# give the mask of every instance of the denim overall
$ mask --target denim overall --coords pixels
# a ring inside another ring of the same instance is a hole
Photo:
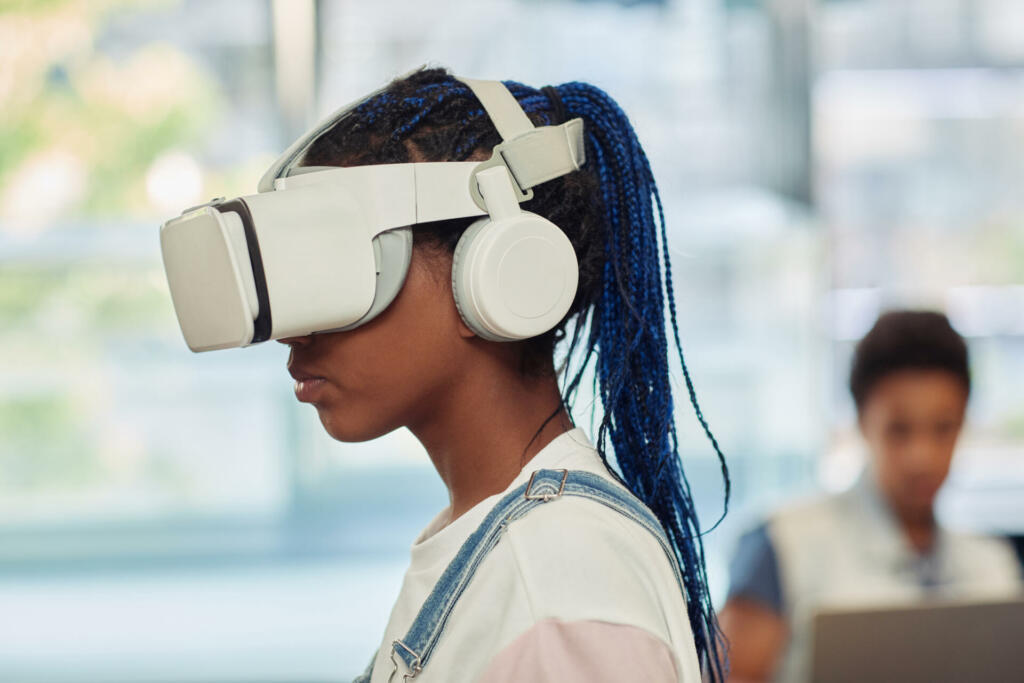
[[[403,681],[414,679],[425,667],[444,629],[452,610],[483,560],[498,542],[507,526],[536,507],[562,496],[574,496],[596,501],[637,522],[658,540],[670,561],[681,591],[683,586],[681,573],[672,548],[659,521],[647,507],[631,493],[600,476],[586,471],[562,470],[536,470],[528,482],[511,491],[497,503],[480,525],[463,544],[430,593],[405,636],[392,644],[391,657],[394,668],[388,680],[391,683],[401,668]],[[371,659],[370,667],[352,683],[369,683],[375,661]]]

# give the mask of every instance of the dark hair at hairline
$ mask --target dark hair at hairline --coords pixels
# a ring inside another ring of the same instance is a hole
[[[882,314],[868,333],[856,346],[849,379],[849,387],[858,411],[862,410],[875,386],[885,377],[904,370],[934,370],[948,372],[961,382],[966,393],[970,395],[971,383],[967,345],[964,340],[953,328],[945,314],[931,311],[897,310]]]

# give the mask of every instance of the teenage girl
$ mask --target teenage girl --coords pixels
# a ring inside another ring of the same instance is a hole
[[[591,85],[575,82],[537,90],[510,81],[505,84],[536,126],[583,118],[587,161],[581,170],[539,186],[523,208],[546,217],[566,233],[579,260],[579,287],[572,307],[557,329],[514,344],[488,341],[476,335],[458,313],[451,285],[453,253],[471,218],[414,225],[413,257],[403,289],[387,310],[370,323],[350,331],[281,339],[291,350],[289,365],[298,399],[313,404],[327,433],[342,442],[366,441],[406,426],[422,443],[449,492],[450,502],[411,546],[411,562],[380,647],[362,680],[481,681],[701,681],[702,672],[717,681],[722,671],[720,636],[708,596],[700,531],[678,450],[669,368],[669,347],[680,353],[661,206],[647,159],[625,114],[609,96]],[[312,145],[303,160],[305,166],[347,166],[428,161],[487,160],[502,137],[470,89],[441,69],[426,69],[401,79],[363,102]],[[594,444],[569,413],[588,364],[593,366],[602,413]],[[699,421],[722,459],[697,405],[684,363],[684,378]],[[578,476],[595,484],[590,496],[571,495]],[[573,364],[555,367],[554,350],[561,341]],[[507,515],[508,507],[528,501],[532,508]]]

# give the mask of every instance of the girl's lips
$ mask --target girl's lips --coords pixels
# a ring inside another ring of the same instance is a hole
[[[312,378],[296,379],[294,386],[294,391],[297,399],[301,402],[313,402],[321,392],[326,382],[325,378],[313,377]]]

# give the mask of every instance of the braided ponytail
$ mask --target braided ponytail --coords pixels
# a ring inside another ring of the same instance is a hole
[[[599,452],[606,458],[609,441],[623,482],[648,505],[664,526],[682,568],[689,617],[698,652],[713,681],[722,679],[721,638],[708,591],[701,531],[690,488],[679,454],[670,379],[668,342],[666,332],[666,304],[674,349],[679,357],[688,394],[698,420],[719,459],[728,502],[730,482],[724,456],[699,407],[679,337],[663,209],[648,160],[625,113],[605,92],[585,83],[567,83],[557,89],[569,117],[583,117],[587,134],[588,163],[599,178],[601,197],[606,217],[604,275],[599,301],[592,307],[586,357],[596,352],[598,393],[604,410],[596,439]],[[579,367],[566,389],[576,391],[585,366]]]

